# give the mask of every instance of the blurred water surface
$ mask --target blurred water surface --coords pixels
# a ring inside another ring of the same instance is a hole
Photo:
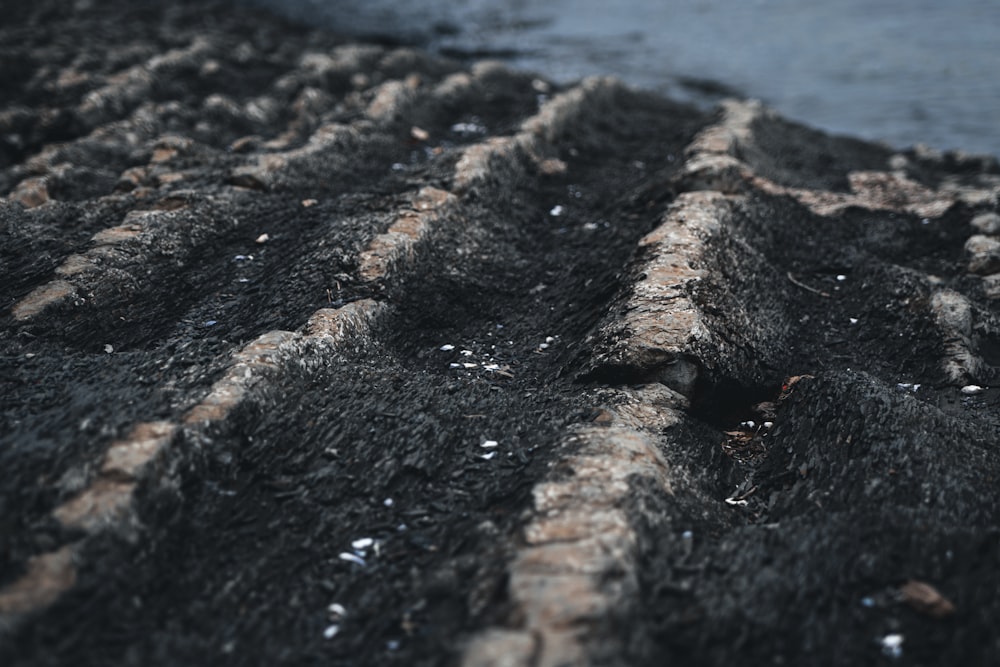
[[[420,45],[451,55],[494,57],[563,82],[592,74],[611,74],[642,87],[701,103],[710,103],[727,94],[757,97],[787,116],[833,132],[886,141],[900,148],[922,142],[934,147],[1000,155],[1000,0],[700,0],[419,0],[246,0],[346,33]]]

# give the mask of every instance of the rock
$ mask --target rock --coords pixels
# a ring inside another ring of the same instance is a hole
[[[993,212],[989,212],[980,214],[974,217],[971,222],[972,226],[976,228],[981,234],[988,235],[1000,235],[1000,215]]]
[[[1000,272],[1000,239],[982,235],[974,235],[968,239],[965,245],[965,251],[968,258],[968,272],[983,275]]]

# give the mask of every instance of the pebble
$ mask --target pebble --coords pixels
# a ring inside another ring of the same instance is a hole
[[[453,132],[461,134],[484,134],[488,131],[484,126],[476,123],[468,122],[461,122],[452,125],[450,129]]]
[[[360,538],[352,542],[352,548],[358,550],[363,550],[368,548],[372,546],[375,541],[371,538]]]
[[[882,653],[888,657],[894,658],[898,658],[902,656],[902,645],[905,638],[899,634],[887,634],[879,640],[882,647]]]
[[[975,395],[980,393],[984,391],[984,387],[976,385],[969,385],[961,387],[961,393],[967,395]]]
[[[1000,217],[997,213],[988,212],[976,216],[972,219],[971,223],[980,233],[990,235],[1000,235]]]
[[[354,554],[345,552],[339,554],[339,559],[346,561],[362,566],[367,565],[364,559]]]

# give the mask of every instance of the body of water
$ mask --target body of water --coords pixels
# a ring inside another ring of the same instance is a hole
[[[1000,0],[832,0],[824,2],[809,0],[545,0],[427,0],[416,2],[373,0],[255,0],[284,13],[346,33],[414,43],[451,55],[495,57],[563,82],[592,74],[613,74],[632,84],[696,102],[711,102],[726,94],[759,98],[786,116],[832,132],[885,141],[899,148],[922,143],[938,148],[1000,155]]]

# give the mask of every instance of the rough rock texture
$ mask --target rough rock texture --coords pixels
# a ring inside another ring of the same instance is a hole
[[[0,31],[0,398],[0,663],[5,664],[423,664],[504,665],[617,664],[988,664],[998,660],[1000,530],[992,490],[1000,473],[999,167],[993,158],[886,147],[825,135],[782,119],[755,102],[731,101],[711,115],[597,77],[564,88],[493,63],[461,64],[409,49],[357,44],[217,3],[41,2],[8,9]]]

